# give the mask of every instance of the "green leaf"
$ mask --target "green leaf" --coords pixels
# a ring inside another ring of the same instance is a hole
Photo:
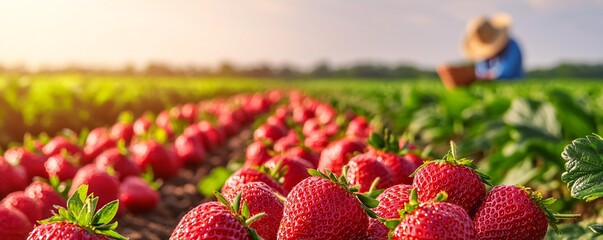
[[[393,230],[399,225],[400,221],[401,220],[386,220],[384,223],[388,228],[389,229]]]
[[[127,238],[112,230],[98,230],[100,231],[96,231],[101,234],[112,238],[118,240],[128,240]]]
[[[562,157],[567,161],[565,164],[565,171],[562,175],[562,181],[566,182],[571,192],[572,197],[588,201],[594,200],[603,196],[603,164],[603,138],[595,133],[584,138],[576,139],[563,150]]]
[[[222,187],[224,183],[233,172],[225,167],[215,167],[205,178],[201,179],[197,186],[197,190],[203,195],[207,197],[212,196],[215,191],[219,191]]]
[[[249,209],[247,203],[248,202],[244,202],[241,209],[241,214],[243,217],[248,218],[250,214]]]
[[[361,194],[357,194],[357,195],[359,199],[363,204],[364,205],[369,208],[374,208],[378,206],[379,205],[379,201],[376,200],[368,197]]]
[[[233,209],[235,214],[238,214],[239,213],[239,209],[241,201],[242,194],[240,191],[236,196],[233,202]]]
[[[79,218],[82,209],[84,205],[84,201],[86,197],[88,186],[86,185],[81,185],[76,191],[67,201],[67,206],[69,210],[74,216],[76,219]]]
[[[109,223],[115,216],[118,210],[119,204],[119,200],[115,200],[108,203],[100,209],[99,210],[94,216],[92,220],[92,224],[95,225],[103,225]]]
[[[599,224],[596,224],[589,226],[589,229],[594,232],[598,234],[603,234],[603,225]]]

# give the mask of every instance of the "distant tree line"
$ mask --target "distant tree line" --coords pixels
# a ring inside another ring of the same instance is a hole
[[[160,63],[151,63],[142,69],[138,69],[131,65],[127,65],[120,69],[104,69],[73,66],[64,68],[40,69],[34,73],[62,73],[67,72],[88,74],[117,75],[177,76],[202,77],[210,77],[214,76],[229,77],[270,78],[286,79],[305,78],[349,78],[402,79],[437,78],[436,72],[432,69],[421,68],[410,64],[400,64],[396,65],[368,62],[351,64],[343,66],[334,66],[326,62],[321,62],[309,68],[301,68],[291,65],[278,65],[260,64],[252,66],[242,66],[227,62],[223,62],[219,66],[212,68],[200,66],[176,66]],[[603,79],[603,64],[562,63],[552,67],[528,70],[527,76],[535,78],[561,78],[565,77],[578,78],[596,78]],[[4,68],[0,65],[0,72],[33,73],[22,67]]]

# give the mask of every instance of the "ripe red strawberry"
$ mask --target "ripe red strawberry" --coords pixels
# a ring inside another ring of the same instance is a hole
[[[82,153],[82,149],[64,136],[57,136],[53,138],[47,143],[46,143],[42,149],[42,151],[45,155],[50,156],[57,154],[59,154],[64,150],[70,155],[81,155]]]
[[[365,237],[368,224],[368,213],[375,216],[368,208],[374,207],[379,203],[375,200],[363,195],[356,194],[353,188],[349,188],[343,176],[339,178],[329,171],[328,176],[315,170],[309,170],[314,177],[307,178],[294,187],[288,196],[278,233],[278,239],[286,240],[293,239],[361,239]]]
[[[176,175],[181,166],[179,161],[174,153],[157,142],[149,140],[132,144],[130,147],[133,162],[137,164],[141,169],[145,169],[149,166],[151,167],[154,173],[158,178],[167,179]]]
[[[29,233],[33,228],[32,224],[23,213],[15,209],[11,209],[4,206],[0,206],[0,235],[2,239],[11,240],[19,240],[26,239]]]
[[[194,165],[202,163],[205,159],[206,153],[202,140],[199,139],[192,136],[184,135],[184,134],[177,137],[174,143],[174,147],[176,155],[179,159],[182,164],[187,164]]]
[[[57,176],[60,181],[65,181],[74,177],[78,170],[77,166],[73,163],[74,159],[65,156],[61,154],[57,154],[50,156],[44,165],[47,173],[49,177],[53,176]]]
[[[119,198],[120,202],[124,207],[130,211],[137,213],[150,211],[156,208],[159,202],[160,197],[158,192],[154,189],[149,184],[139,177],[135,176],[129,176],[123,180],[120,186],[120,193]]]
[[[61,207],[57,207],[58,213],[52,217],[43,221],[31,232],[27,238],[29,240],[64,239],[112,240],[113,239],[123,240],[127,239],[114,231],[117,226],[116,222],[112,224],[110,222],[114,217],[118,209],[118,201],[114,201],[102,207],[98,212],[94,213],[94,209],[98,208],[92,194],[87,196],[87,186],[83,184],[68,200],[68,209]],[[84,216],[95,216],[93,217],[79,217]]]
[[[288,134],[285,136],[279,139],[274,143],[273,150],[277,152],[282,152],[294,147],[298,146],[300,143],[299,139],[296,132],[292,130],[290,130]]]
[[[88,136],[86,140],[86,145],[83,150],[83,155],[80,161],[80,165],[85,165],[92,162],[96,157],[104,151],[108,149],[116,146],[116,142],[112,139],[110,137],[106,129],[104,128],[96,128],[91,131]]]
[[[241,194],[241,201],[246,203],[249,209],[250,215],[256,215],[262,213],[266,214],[264,216],[250,225],[250,227],[256,230],[259,236],[266,240],[277,240],[277,233],[281,219],[282,219],[284,205],[279,198],[276,191],[269,186],[262,182],[251,182],[241,186],[241,187],[235,191]],[[235,201],[236,195],[223,195],[230,202]]]
[[[120,180],[122,180],[129,176],[138,176],[142,172],[139,166],[134,163],[130,158],[123,153],[117,148],[112,148],[105,151],[99,155],[96,159],[94,163],[98,169],[106,169],[111,166],[115,171]]]
[[[317,154],[312,152],[310,149],[304,147],[298,146],[288,149],[285,154],[286,155],[294,157],[298,157],[306,160],[312,164],[315,169],[318,165],[319,158]]]
[[[134,131],[133,124],[131,123],[119,122],[117,123],[116,123],[111,127],[109,135],[116,142],[120,141],[118,140],[122,140],[127,144],[125,145],[129,145],[134,135]]]
[[[284,189],[288,192],[301,181],[310,176],[307,170],[313,168],[312,164],[305,159],[283,155],[279,155],[281,156],[276,156],[266,162],[265,166],[278,172],[283,171],[282,179],[282,185]]]
[[[329,136],[325,133],[327,132],[319,130],[312,133],[304,139],[304,145],[306,146],[313,151],[317,153],[321,152],[326,148],[329,143]]]
[[[189,103],[182,105],[182,107],[180,109],[181,118],[185,119],[189,124],[193,124],[196,121],[197,117],[197,107],[195,104],[191,103]]]
[[[293,109],[292,116],[293,120],[298,124],[302,124],[312,117],[314,117],[314,112],[312,109],[301,107],[296,107]]]
[[[353,119],[350,122],[346,131],[346,136],[350,137],[354,137],[362,139],[365,139],[369,137],[373,129],[372,128],[367,122],[364,116],[358,116]]]
[[[38,201],[28,197],[23,191],[18,191],[10,194],[5,197],[0,204],[5,207],[17,210],[24,214],[28,219],[32,223],[38,223],[35,221],[42,219],[41,207]]]
[[[386,189],[394,184],[392,172],[372,155],[368,154],[361,154],[352,158],[347,165],[348,166],[346,179],[349,185],[359,187],[359,192],[368,192],[376,178],[380,179],[375,189]]]
[[[103,206],[110,202],[119,198],[119,182],[116,177],[109,175],[106,170],[102,170],[98,169],[95,165],[87,165],[79,169],[73,180],[69,194],[70,196],[74,194],[80,186],[84,185],[88,185],[89,191],[95,195],[98,199],[98,206]]]
[[[245,162],[243,168],[247,168],[255,166],[260,166],[264,164],[265,162],[271,158],[268,148],[263,142],[259,141],[255,141],[249,145],[248,146],[246,150]]]
[[[208,150],[215,148],[221,145],[224,141],[225,140],[222,132],[217,128],[207,121],[201,121],[197,123],[197,127],[204,137],[204,139],[203,143],[205,144],[205,148]]]
[[[267,174],[252,168],[244,168],[237,171],[230,176],[225,182],[222,188],[221,192],[225,195],[236,195],[236,189],[245,184],[251,182],[257,181],[266,183],[269,186],[282,195],[287,196],[288,191],[287,191],[273,178]]]
[[[22,190],[27,186],[28,182],[27,175],[25,171],[22,166],[13,166],[6,162],[3,157],[0,156],[0,199],[12,192]]]
[[[254,131],[254,132],[253,136],[255,141],[265,141],[273,143],[277,141],[279,139],[287,135],[287,131],[279,126],[270,124],[264,124],[260,126]]]
[[[390,169],[393,174],[393,180],[394,184],[412,184],[413,180],[412,174],[416,169],[413,163],[406,160],[403,156],[399,155],[399,151],[398,140],[386,129],[383,136],[382,136],[373,132],[368,140],[370,146],[369,154],[375,156],[377,160]]]
[[[462,207],[472,216],[484,197],[486,192],[485,186],[488,182],[489,177],[476,171],[475,166],[470,159],[456,159],[455,146],[451,142],[451,151],[441,160],[428,161],[416,171],[413,186],[417,188],[419,200],[424,201],[428,201],[435,198],[439,192],[444,191],[450,195],[446,202],[456,204]]]
[[[403,157],[405,160],[413,164],[415,169],[419,167],[424,163],[423,159],[415,154],[411,153],[408,153],[403,156]]]
[[[316,105],[315,114],[317,120],[322,124],[326,124],[330,123],[334,121],[337,115],[337,111],[331,106],[325,103],[324,103]]]
[[[399,210],[404,209],[404,205],[409,202],[411,188],[414,188],[410,185],[402,184],[398,184],[388,188],[376,198],[380,204],[372,210],[380,217],[384,219],[395,219],[400,217]],[[375,219],[369,219],[369,226],[367,230],[367,238],[370,240],[378,240],[387,239],[390,229],[383,223]]]
[[[27,175],[27,180],[30,181],[33,177],[38,176],[45,178],[48,178],[48,176],[44,166],[46,159],[44,156],[36,154],[28,150],[24,147],[15,147],[9,149],[4,153],[4,157],[7,162],[14,166],[21,165],[24,169]]]
[[[134,120],[133,127],[133,131],[135,135],[142,135],[147,132],[150,128],[152,123],[152,121],[148,115],[143,115],[135,121]]]
[[[243,240],[260,239],[256,232],[248,226],[263,215],[249,216],[249,209],[246,203],[241,204],[239,200],[231,204],[222,196],[218,194],[216,196],[220,202],[208,202],[201,204],[187,213],[180,221],[172,233],[170,240],[210,240],[214,239],[235,240]]]
[[[26,188],[25,188],[24,192],[28,197],[38,201],[41,208],[41,214],[42,219],[52,216],[51,210],[54,210],[55,205],[66,207],[66,203],[65,199],[54,190],[53,187],[46,183],[37,181],[32,183]]]
[[[538,239],[543,239],[547,231],[547,221],[556,230],[557,217],[571,217],[571,215],[558,215],[547,207],[556,200],[552,199],[542,199],[542,194],[520,186],[503,185],[492,188],[486,196],[476,212],[474,219],[475,228],[477,232],[477,239],[515,239],[519,240]]]
[[[362,141],[349,139],[341,139],[332,143],[322,151],[319,162],[319,166],[318,169],[322,171],[328,170],[336,174],[341,174],[341,171],[344,165],[346,165],[355,153],[363,153],[366,146]]]
[[[476,239],[476,232],[471,219],[465,210],[457,205],[446,202],[441,202],[446,199],[446,194],[441,194],[433,201],[419,203],[417,200],[417,194],[414,189],[410,197],[409,202],[405,206],[404,212],[402,214],[400,222],[394,231],[393,240],[412,239],[448,239],[471,240]]]
[[[230,137],[233,136],[240,131],[242,127],[240,123],[234,119],[232,115],[230,114],[222,114],[218,116],[218,121],[217,125],[219,126],[226,137]]]
[[[313,132],[317,131],[322,128],[319,122],[318,119],[314,118],[310,118],[312,119],[309,119],[303,123],[302,132],[305,136],[308,136]]]

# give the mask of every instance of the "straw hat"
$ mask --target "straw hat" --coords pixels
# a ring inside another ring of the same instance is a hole
[[[511,16],[505,13],[493,14],[490,18],[482,16],[472,20],[468,23],[462,46],[462,50],[465,56],[471,60],[483,60],[494,56],[505,48],[509,40],[508,30],[511,23]]]

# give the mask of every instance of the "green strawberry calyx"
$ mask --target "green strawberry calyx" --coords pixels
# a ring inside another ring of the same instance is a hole
[[[396,219],[386,219],[379,217],[378,220],[387,226],[390,230],[389,235],[389,240],[393,236],[395,228],[399,225],[401,221],[405,219],[408,215],[414,212],[420,206],[421,202],[419,202],[418,197],[417,188],[412,188],[414,189],[410,190],[409,201],[404,204],[404,208],[398,211],[400,218]],[[444,202],[448,198],[448,194],[444,191],[442,191],[434,198],[433,202]]]
[[[227,200],[223,195],[216,191],[214,193],[218,201],[227,207],[230,211],[240,223],[244,225],[244,226],[248,231],[250,235],[253,240],[260,240],[262,239],[258,234],[255,229],[249,226],[254,222],[267,215],[264,212],[251,216],[249,210],[247,203],[241,201],[242,195],[240,191],[232,202],[232,203]]]
[[[98,197],[94,197],[93,193],[87,195],[88,189],[88,185],[82,185],[77,190],[67,201],[67,208],[56,206],[58,213],[53,211],[53,216],[45,220],[37,221],[41,224],[46,224],[58,222],[67,222],[75,224],[85,229],[89,232],[113,238],[119,240],[126,240],[127,238],[121,235],[114,230],[118,227],[118,222],[110,223],[117,213],[119,205],[119,201],[115,200],[105,205],[95,213],[94,211],[96,208],[98,201]]]
[[[319,177],[329,180],[335,183],[354,195],[361,202],[363,207],[368,215],[372,218],[378,218],[377,214],[370,209],[377,207],[379,203],[375,198],[385,190],[381,189],[375,189],[379,181],[379,178],[376,178],[373,182],[368,192],[364,193],[359,193],[359,186],[350,186],[347,182],[346,177],[348,166],[344,166],[341,176],[337,176],[332,172],[328,170],[325,170],[326,174],[315,169],[308,169],[308,173],[312,176]]]
[[[477,170],[477,166],[476,166],[471,159],[465,158],[457,158],[457,150],[456,145],[452,140],[450,143],[450,149],[448,153],[441,159],[428,161],[425,161],[423,165],[420,166],[410,175],[414,177],[418,171],[419,171],[429,164],[449,164],[467,167],[469,168],[479,176],[483,183],[493,188],[493,186],[490,182],[491,177]]]
[[[539,207],[545,214],[547,218],[547,221],[552,228],[553,228],[558,235],[562,233],[557,226],[557,222],[561,219],[572,219],[576,218],[580,216],[580,214],[561,214],[548,207],[552,204],[557,200],[555,198],[551,198],[543,199],[542,193],[538,191],[533,191],[531,188],[522,186],[523,185],[516,185],[521,189],[526,192],[533,202],[537,204]]]
[[[373,132],[367,141],[369,145],[373,147],[374,149],[383,151],[384,152],[399,154],[400,153],[400,149],[399,145],[398,140],[386,127],[383,131],[382,135]]]

